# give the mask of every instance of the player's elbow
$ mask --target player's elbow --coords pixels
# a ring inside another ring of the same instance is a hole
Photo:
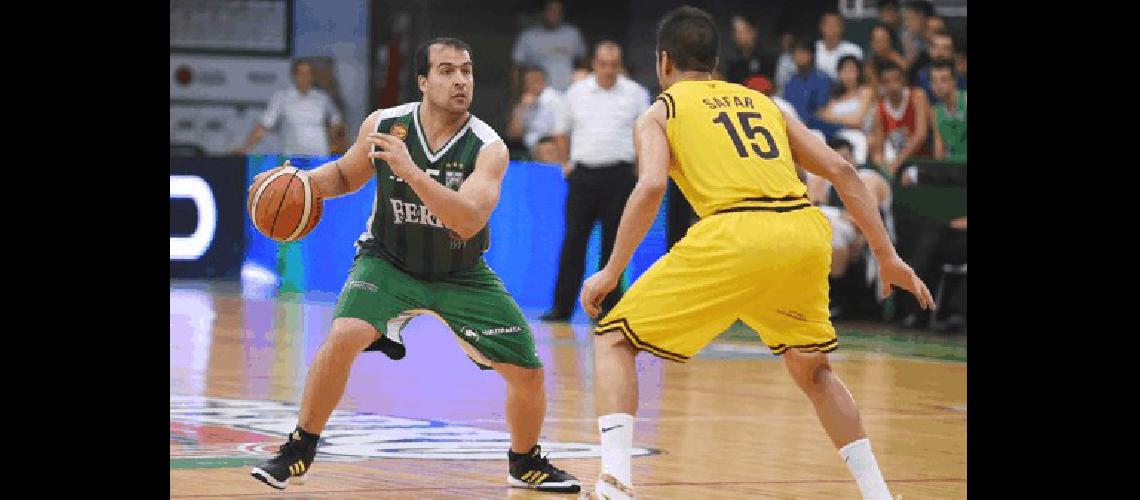
[[[667,188],[667,177],[652,176],[650,177],[642,177],[637,181],[636,188],[640,190],[648,196],[663,196]]]

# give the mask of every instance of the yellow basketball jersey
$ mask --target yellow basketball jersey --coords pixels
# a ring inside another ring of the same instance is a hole
[[[782,208],[801,207],[807,204],[806,187],[797,177],[783,115],[773,101],[761,93],[736,84],[714,80],[684,80],[676,83],[656,97],[665,103],[667,114],[667,135],[673,160],[670,175],[701,218],[719,212],[761,207],[778,211]]]

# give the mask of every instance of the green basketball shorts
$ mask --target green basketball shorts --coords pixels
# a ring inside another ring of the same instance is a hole
[[[418,279],[396,268],[385,259],[360,254],[356,259],[338,299],[334,317],[358,318],[371,324],[387,339],[402,345],[401,329],[415,316],[425,314],[436,316],[452,330],[467,356],[482,369],[489,371],[491,363],[507,363],[528,368],[537,368],[543,366],[536,353],[533,335],[518,305],[506,290],[499,278],[482,259],[472,268],[456,272],[442,279],[430,281]],[[369,346],[365,351],[379,350],[379,341]]]

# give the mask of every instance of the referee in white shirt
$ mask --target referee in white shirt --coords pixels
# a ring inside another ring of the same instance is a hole
[[[619,74],[622,66],[621,47],[610,40],[597,43],[592,64],[594,74],[573,84],[566,91],[569,160],[564,168],[568,182],[565,228],[553,306],[541,319],[545,321],[567,321],[574,308],[584,273],[584,260],[589,236],[595,220],[601,220],[603,237],[600,262],[607,261],[613,247],[624,206],[636,182],[635,153],[633,143],[633,129],[636,118],[650,106],[648,91],[639,84]],[[616,288],[603,302],[603,311],[612,308],[622,294]]]
[[[321,90],[314,87],[311,64],[303,60],[297,60],[292,63],[291,72],[294,84],[288,88],[275,92],[264,115],[251,132],[243,144],[232,152],[239,154],[245,154],[263,138],[267,129],[273,129],[280,123],[282,131],[284,151],[279,152],[287,156],[300,155],[324,156],[330,154],[329,136],[337,133],[339,128],[343,127],[342,118],[329,96]]]

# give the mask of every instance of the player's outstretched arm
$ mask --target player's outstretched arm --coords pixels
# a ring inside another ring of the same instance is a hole
[[[927,287],[907,264],[900,259],[891,243],[878,211],[876,198],[867,188],[852,165],[813,134],[795,117],[785,116],[789,140],[795,161],[810,172],[828,179],[835,187],[849,213],[866,238],[879,263],[883,287],[882,296],[889,294],[891,284],[896,285],[913,293],[924,308],[933,308],[934,301]]]
[[[472,237],[484,228],[499,199],[501,185],[507,166],[509,155],[505,144],[497,142],[485,146],[478,155],[473,172],[456,192],[440,183],[413,163],[403,141],[389,134],[371,133],[368,140],[380,147],[380,151],[368,154],[386,161],[395,173],[408,184],[443,225],[457,234],[460,238],[467,239]]]
[[[372,164],[368,156],[368,151],[371,146],[367,139],[369,131],[374,130],[380,111],[378,110],[366,118],[359,131],[355,142],[341,158],[324,164],[315,169],[299,172],[300,175],[308,175],[317,188],[322,198],[334,198],[357,191],[366,184],[373,174]],[[263,172],[255,177],[251,187],[259,185],[261,179],[284,167],[291,167],[290,163],[287,159],[282,166]]]
[[[670,153],[665,127],[666,116],[663,102],[657,101],[638,119],[634,129],[634,142],[638,165],[638,180],[626,203],[609,260],[602,269],[584,283],[580,298],[584,310],[592,317],[596,317],[600,310],[600,302],[616,286],[634,251],[646,235],[660,209],[662,199],[667,187]]]

